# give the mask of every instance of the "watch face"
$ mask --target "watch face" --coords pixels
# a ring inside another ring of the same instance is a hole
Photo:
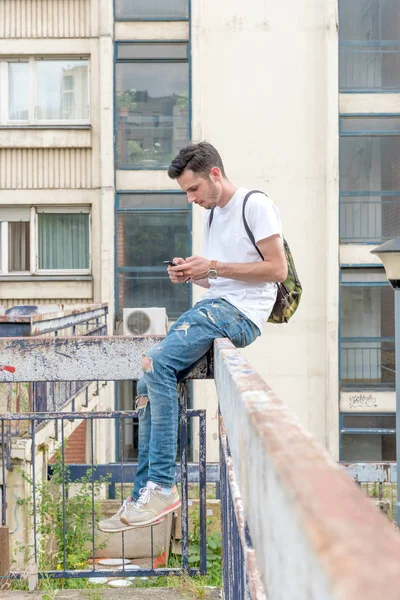
[[[209,269],[207,274],[209,279],[216,279],[218,277],[218,273],[216,269]]]

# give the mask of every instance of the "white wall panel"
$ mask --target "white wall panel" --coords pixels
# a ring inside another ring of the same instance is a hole
[[[75,38],[90,37],[91,33],[90,18],[91,0],[0,0],[0,38]]]
[[[92,179],[91,175],[92,165],[91,150],[75,148],[61,149],[56,148],[50,149],[32,148],[4,149],[0,150],[0,189],[57,189],[61,188],[74,189],[90,188]]]

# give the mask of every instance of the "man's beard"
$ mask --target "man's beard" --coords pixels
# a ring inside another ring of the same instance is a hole
[[[215,184],[213,184],[210,189],[209,198],[210,204],[210,208],[214,208],[218,203],[218,201],[220,197],[220,192]]]

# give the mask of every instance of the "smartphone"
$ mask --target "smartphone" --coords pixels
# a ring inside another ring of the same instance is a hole
[[[177,266],[177,264],[170,260],[168,261],[163,261],[163,264],[170,266]]]

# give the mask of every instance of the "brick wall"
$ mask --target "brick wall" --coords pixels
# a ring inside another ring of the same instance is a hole
[[[65,453],[65,464],[79,464],[86,463],[86,421],[83,421],[76,429],[73,433],[69,438],[66,446]]]

